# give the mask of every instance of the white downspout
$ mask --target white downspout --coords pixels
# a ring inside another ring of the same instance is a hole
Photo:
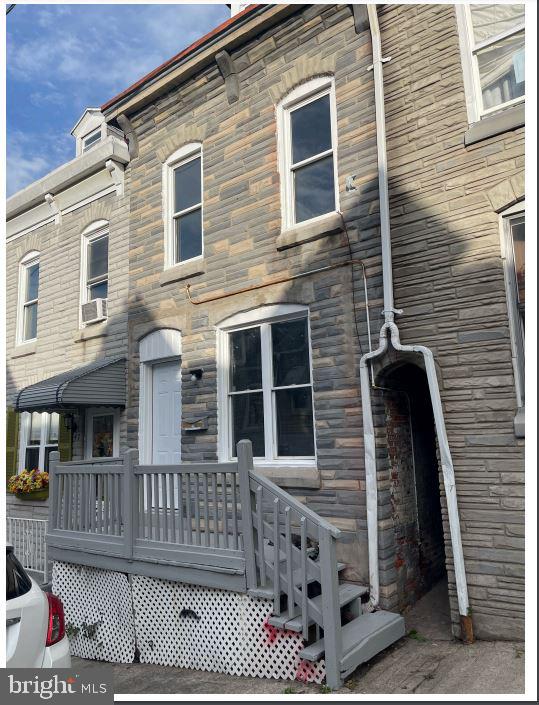
[[[373,65],[376,119],[380,214],[384,300],[384,321],[380,333],[380,343],[378,349],[362,356],[360,363],[360,376],[364,434],[368,539],[369,555],[370,605],[373,609],[379,602],[378,530],[376,452],[375,438],[371,402],[371,383],[369,377],[369,364],[387,351],[390,342],[395,350],[421,354],[424,359],[440,454],[448,512],[459,609],[465,641],[473,640],[466,578],[460,531],[460,526],[453,464],[447,436],[433,354],[429,348],[421,345],[401,345],[398,327],[394,321],[395,313],[401,313],[394,309],[387,161],[383,73],[383,63],[389,60],[382,57],[381,41],[376,6],[369,4],[367,8],[372,41]]]

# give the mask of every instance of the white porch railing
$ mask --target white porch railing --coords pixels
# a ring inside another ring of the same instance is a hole
[[[34,572],[43,574],[43,582],[47,582],[48,578],[46,537],[48,521],[44,519],[31,519],[7,516],[7,539],[14,547],[15,554],[25,569]]]

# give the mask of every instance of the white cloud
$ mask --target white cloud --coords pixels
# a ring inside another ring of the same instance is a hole
[[[19,5],[7,32],[8,152],[8,193],[13,193],[74,156],[74,142],[69,132],[86,107],[100,105],[185,48],[230,15],[226,5],[149,4],[51,5]]]
[[[7,195],[9,196],[18,191],[63,163],[74,157],[74,143],[72,137],[64,133],[44,135],[36,133],[26,133],[19,131],[13,131],[8,135],[6,168],[7,172]]]

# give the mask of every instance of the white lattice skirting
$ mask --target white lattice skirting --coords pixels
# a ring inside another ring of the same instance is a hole
[[[71,649],[73,654],[81,657],[116,662],[132,662],[137,646],[141,662],[239,675],[285,679],[321,683],[325,676],[324,662],[312,663],[300,660],[298,655],[303,647],[303,640],[300,634],[271,627],[267,621],[272,612],[272,602],[244,594],[135,575],[128,576],[120,573],[56,562],[53,573],[53,589],[63,600],[68,624],[72,634]]]

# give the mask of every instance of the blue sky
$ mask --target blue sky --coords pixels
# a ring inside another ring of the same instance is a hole
[[[105,5],[17,5],[6,19],[7,29],[7,192],[9,196],[74,156],[74,139],[69,133],[86,107],[97,107],[229,17],[231,11],[223,4],[184,4]]]

